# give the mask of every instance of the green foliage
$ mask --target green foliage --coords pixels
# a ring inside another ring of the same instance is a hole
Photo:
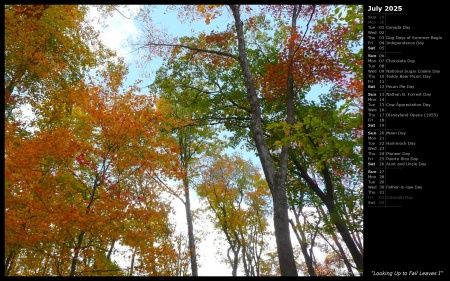
[[[156,42],[146,42],[146,46],[167,50],[164,63],[149,86],[151,95],[141,95],[136,85],[124,90],[124,79],[128,73],[128,66],[101,42],[91,23],[86,21],[88,7],[77,5],[5,5],[5,242],[5,267],[11,275],[85,276],[144,275],[185,274],[189,249],[181,250],[181,238],[174,238],[174,227],[168,219],[173,207],[160,195],[166,192],[179,197],[192,186],[214,216],[215,227],[225,235],[239,262],[248,261],[247,275],[252,264],[253,275],[275,274],[274,255],[268,249],[268,219],[271,214],[270,194],[267,182],[255,166],[238,155],[228,156],[219,152],[225,148],[241,146],[257,154],[251,129],[252,115],[250,108],[248,85],[238,58],[237,33],[233,22],[222,29],[179,38],[177,47],[163,36]],[[286,187],[289,206],[308,222],[303,228],[311,238],[319,232],[327,239],[335,236],[337,222],[345,225],[353,236],[362,235],[362,122],[362,34],[362,5],[315,6],[303,5],[296,19],[301,26],[291,27],[292,5],[274,5],[256,7],[242,6],[244,29],[245,51],[257,93],[257,105],[262,121],[262,133],[277,172],[282,165],[280,151],[289,151],[288,173]],[[226,9],[216,5],[186,5],[181,12],[209,24]],[[130,247],[135,263],[130,271],[122,269],[107,256],[108,249],[116,243]],[[36,118],[30,122],[24,122],[20,112],[24,104],[30,107]],[[317,85],[333,85],[312,102],[312,88]],[[100,6],[104,17],[117,9],[113,6]],[[288,101],[293,103],[294,115],[288,119]],[[228,140],[220,134],[220,129],[230,134]],[[173,180],[183,183],[171,186]]]

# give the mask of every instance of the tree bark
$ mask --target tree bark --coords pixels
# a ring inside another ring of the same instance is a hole
[[[178,139],[178,143],[181,148],[181,152],[179,156],[181,164],[185,171],[185,174],[183,179],[183,183],[185,200],[181,200],[185,206],[186,218],[188,229],[188,236],[189,250],[191,265],[191,272],[192,276],[198,276],[198,268],[196,256],[196,250],[195,239],[194,235],[192,214],[191,210],[190,197],[189,176],[188,176],[191,157],[197,152],[195,148],[192,152],[190,148],[192,143],[190,131],[186,131],[186,129],[182,129],[177,131]]]
[[[184,180],[185,196],[185,203],[186,217],[188,228],[188,238],[190,254],[191,266],[192,276],[198,276],[198,269],[196,257],[196,250],[195,239],[193,229],[192,213],[191,212],[190,201],[189,184],[187,180]]]
[[[262,124],[261,111],[254,83],[246,53],[243,29],[243,23],[240,18],[239,5],[230,5],[234,17],[238,40],[239,62],[244,74],[244,80],[247,93],[247,97],[251,107],[251,132],[258,152],[262,167],[272,195],[274,210],[274,224],[280,270],[282,276],[298,276],[293,251],[290,235],[287,198],[284,184],[287,179],[280,177],[286,175],[286,171],[275,172],[275,168],[263,134]]]

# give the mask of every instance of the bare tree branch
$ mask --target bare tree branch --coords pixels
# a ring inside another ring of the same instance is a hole
[[[211,50],[203,49],[195,47],[179,44],[173,44],[155,43],[151,43],[147,44],[150,46],[154,46],[173,47],[179,47],[188,49],[200,52],[209,53],[220,55],[232,58],[236,60],[238,60],[238,58],[237,56],[230,53],[226,52]]]

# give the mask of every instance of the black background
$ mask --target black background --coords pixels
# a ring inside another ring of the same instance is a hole
[[[446,138],[449,125],[443,121],[448,118],[447,97],[450,92],[444,80],[450,81],[446,75],[448,45],[444,30],[449,17],[445,7],[427,2],[416,3],[403,1],[365,1],[365,23],[367,18],[368,6],[384,6],[402,5],[402,15],[396,18],[397,25],[411,25],[411,36],[443,36],[442,40],[435,41],[427,40],[423,47],[395,47],[405,52],[408,58],[417,60],[419,69],[440,69],[440,75],[433,75],[431,81],[427,79],[415,79],[409,83],[433,94],[429,100],[432,104],[432,111],[439,113],[439,118],[403,118],[400,124],[408,133],[408,138],[417,143],[415,153],[422,162],[427,162],[427,167],[406,168],[386,180],[386,184],[410,184],[412,180],[423,186],[423,190],[409,194],[415,198],[402,207],[368,207],[365,199],[364,214],[364,277],[384,277],[384,273],[391,273],[393,279],[396,274],[409,279],[413,277],[421,278],[423,273],[440,272],[440,279],[448,275],[448,235],[446,230],[449,220],[446,205],[449,186],[448,176],[448,142]],[[365,170],[367,170],[367,161],[365,161]],[[404,68],[412,68],[409,64]],[[408,101],[403,97],[403,103]],[[393,47],[385,46],[388,50]],[[388,25],[395,25],[392,21]],[[367,32],[367,24],[364,31]]]

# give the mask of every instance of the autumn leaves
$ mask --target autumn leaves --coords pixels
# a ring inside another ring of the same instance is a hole
[[[157,27],[144,43],[144,62],[155,56],[164,55],[166,59],[149,88],[152,92],[143,94],[137,84],[124,88],[127,65],[102,44],[92,26],[86,20],[87,6],[5,5],[5,270],[7,275],[95,276],[108,275],[185,275],[190,264],[192,275],[198,275],[195,224],[191,213],[189,192],[196,191],[230,250],[225,253],[232,275],[238,275],[239,266],[247,276],[272,275],[297,275],[300,270],[312,276],[319,275],[331,266],[362,269],[361,155],[362,137],[362,56],[349,47],[362,35],[357,22],[362,19],[357,6],[346,9],[350,18],[337,16],[346,26],[335,24],[333,11],[327,7],[293,5],[241,6],[196,5],[176,6],[182,20],[200,20],[208,25],[226,13],[230,13],[227,29],[177,38],[157,36]],[[173,210],[168,194],[175,196],[185,204],[189,245],[184,237],[176,235],[169,217]],[[239,155],[223,155],[221,150],[230,145],[243,145],[259,155],[265,176]],[[313,102],[305,98],[312,85],[332,83],[333,87]],[[322,262],[314,262],[313,249],[319,242],[331,257]],[[271,213],[274,218],[277,251],[270,247],[268,226]],[[297,235],[301,253],[290,243],[290,226]],[[138,20],[153,29],[150,10]],[[232,134],[229,140],[219,139],[217,130],[225,128]],[[128,263],[119,265],[114,262],[118,257]],[[304,211],[308,207],[315,207],[314,213]],[[27,122],[20,110],[32,119]],[[270,153],[277,148],[281,153]],[[304,27],[297,26],[302,20]]]
[[[139,89],[134,86],[127,90],[122,87],[126,67],[115,61],[114,54],[99,43],[95,32],[91,33],[81,24],[87,9],[80,6],[16,6],[6,5],[5,10],[7,24],[5,73],[7,114],[5,120],[5,206],[6,270],[7,275],[59,275],[63,276],[104,275],[122,275],[127,273],[113,263],[111,253],[119,243],[132,249],[141,259],[134,270],[151,274],[171,275],[177,256],[173,251],[172,228],[167,217],[172,208],[158,194],[159,187],[152,176],[176,178],[182,173],[177,165],[175,141],[159,133],[168,120],[155,107],[155,97],[138,94]],[[32,123],[25,123],[17,113],[21,106],[29,104],[34,118]],[[95,67],[99,69],[97,76],[90,76],[86,70]]]

